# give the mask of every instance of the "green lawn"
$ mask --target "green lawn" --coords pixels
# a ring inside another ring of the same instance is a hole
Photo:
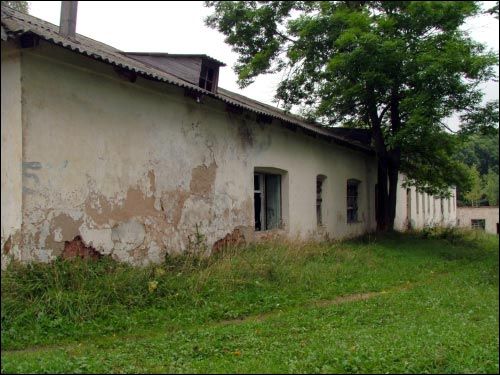
[[[167,260],[162,266],[137,269],[106,260],[90,264],[83,262],[57,262],[51,265],[14,266],[2,274],[2,373],[51,372],[115,372],[276,373],[348,372],[353,373],[499,373],[498,237],[450,231],[429,231],[425,233],[402,235],[394,234],[336,243],[310,244],[267,244],[229,251],[219,257],[201,261],[187,257]],[[150,281],[158,282],[155,289]]]

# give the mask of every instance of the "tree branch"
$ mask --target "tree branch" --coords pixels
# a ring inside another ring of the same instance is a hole
[[[296,44],[297,40],[292,39],[286,35],[285,35],[279,31],[277,30],[276,29],[276,34],[289,41]]]
[[[379,121],[382,122],[383,117],[387,111],[389,107],[389,105],[387,105],[382,111],[379,116]]]

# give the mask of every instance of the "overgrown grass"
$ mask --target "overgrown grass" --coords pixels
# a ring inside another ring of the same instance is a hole
[[[270,243],[229,250],[215,258],[176,257],[159,266],[135,268],[106,259],[93,263],[81,261],[59,261],[52,264],[12,265],[2,276],[2,372],[345,372],[498,372],[498,237],[451,229],[433,230],[405,235],[368,236],[347,242],[314,244]],[[375,292],[370,299],[338,301],[338,296]]]

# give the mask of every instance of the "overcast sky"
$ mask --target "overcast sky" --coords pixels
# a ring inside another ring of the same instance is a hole
[[[258,77],[255,83],[244,89],[239,89],[236,82],[236,76],[232,68],[238,56],[225,44],[223,34],[204,26],[204,18],[211,13],[211,9],[205,7],[201,1],[136,2],[132,1],[121,2],[117,1],[80,1],[78,5],[77,33],[84,35],[124,51],[128,51],[206,54],[226,63],[227,67],[221,68],[219,83],[221,87],[237,92],[254,99],[275,106],[272,100],[281,75],[268,75]],[[476,39],[497,52],[499,48],[499,21],[490,16],[478,16],[464,27]],[[60,1],[35,1],[30,3],[30,14],[59,26],[60,8]],[[484,86],[486,100],[499,99],[499,82],[490,82]],[[457,130],[456,120],[451,120],[450,125]],[[484,2],[486,7],[492,6],[495,2]]]

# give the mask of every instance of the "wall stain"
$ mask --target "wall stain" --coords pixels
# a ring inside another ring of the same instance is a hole
[[[127,192],[126,197],[121,205],[114,207],[107,201],[105,197],[99,194],[94,194],[87,199],[85,203],[85,213],[98,225],[108,224],[112,220],[118,223],[125,222],[134,217],[141,216],[159,216],[160,213],[154,208],[154,204],[155,200],[154,196],[149,197],[145,196],[139,188],[130,188]],[[102,209],[100,210],[91,206],[91,201],[98,201]]]
[[[190,192],[195,195],[200,196],[204,198],[209,198],[213,196],[217,165],[214,161],[208,167],[204,165],[200,165],[192,169],[192,172],[190,184]]]

